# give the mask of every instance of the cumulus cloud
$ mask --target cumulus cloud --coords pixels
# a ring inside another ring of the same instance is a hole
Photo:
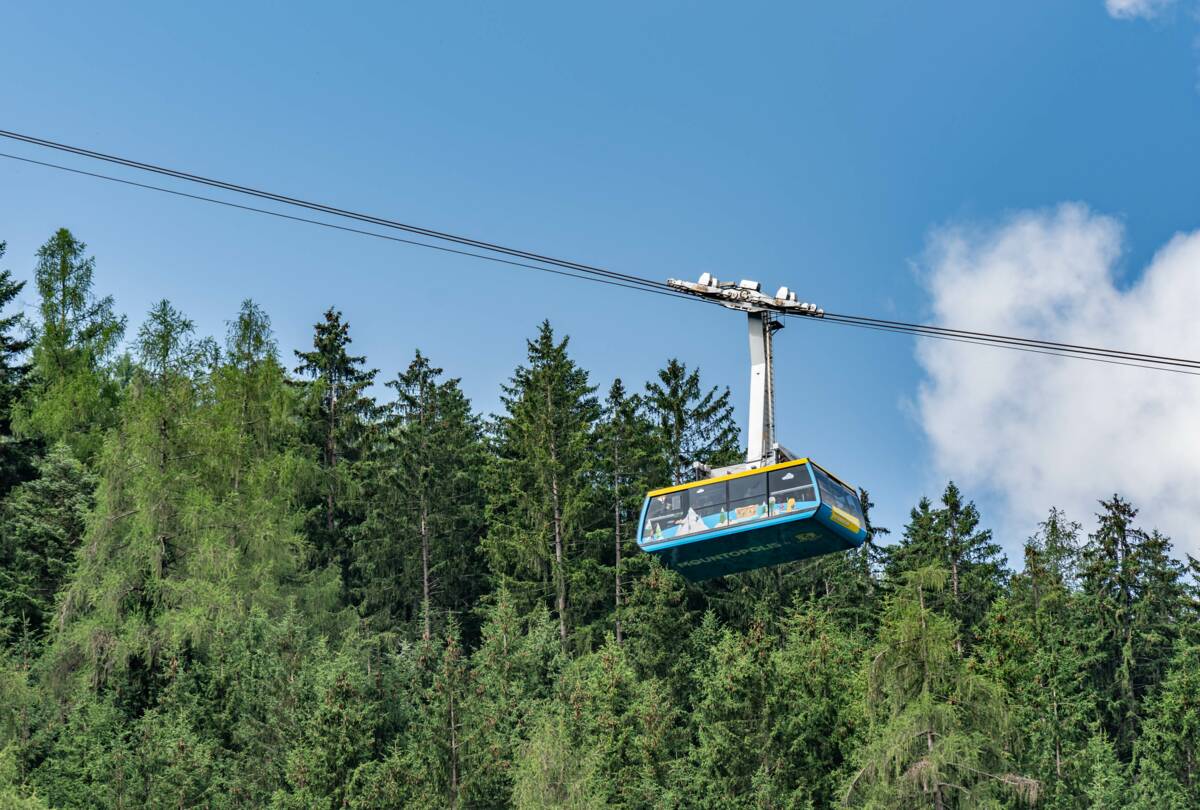
[[[1006,513],[1001,525],[1028,532],[1053,504],[1089,526],[1100,498],[1119,492],[1140,508],[1143,525],[1158,528],[1174,538],[1178,552],[1200,553],[1200,377],[1166,373],[931,340],[918,343],[917,358],[926,375],[917,396],[917,409],[938,473],[997,495]],[[1121,223],[1070,203],[1053,210],[1022,213],[990,228],[951,228],[933,235],[922,267],[937,325],[1155,354],[1200,358],[1200,231],[1174,236],[1130,285],[1118,283],[1116,271],[1122,248]]]
[[[1174,0],[1106,0],[1106,9],[1111,16],[1118,19],[1147,18],[1155,17],[1169,6],[1173,4]]]

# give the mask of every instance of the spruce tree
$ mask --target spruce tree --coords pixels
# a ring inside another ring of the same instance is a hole
[[[0,510],[0,614],[10,642],[24,637],[39,640],[49,628],[56,594],[69,575],[85,530],[85,522],[91,507],[95,483],[93,478],[73,456],[66,444],[58,444],[36,464],[38,477],[19,486],[10,495]]]
[[[465,804],[474,807],[511,806],[515,777],[531,732],[530,718],[550,696],[553,683],[563,662],[556,624],[543,603],[522,615],[507,590],[502,589],[490,596],[484,608],[485,619],[480,646],[471,656],[471,678],[474,690],[465,707],[463,795]]]
[[[1183,613],[1185,591],[1182,582],[1183,567],[1169,556],[1171,542],[1156,532],[1148,533],[1134,525],[1138,510],[1115,494],[1111,500],[1102,501],[1098,527],[1083,550],[1080,575],[1092,664],[1090,676],[1091,686],[1097,691],[1101,720],[1120,762],[1129,763],[1139,731],[1144,702],[1165,677]]]
[[[347,586],[351,585],[351,548],[353,531],[361,520],[360,505],[355,500],[361,484],[360,463],[364,456],[376,410],[375,402],[365,391],[374,381],[377,370],[364,368],[365,357],[349,354],[349,323],[344,321],[340,312],[331,307],[314,327],[313,350],[306,352],[294,351],[299,363],[295,372],[313,379],[308,388],[309,415],[308,420],[309,439],[316,452],[320,468],[317,501],[307,528],[314,552],[313,568],[334,566]]]
[[[1067,519],[1061,511],[1053,508],[1037,532],[1025,544],[1025,570],[1011,579],[1009,593],[994,603],[984,624],[983,639],[978,649],[985,671],[1005,685],[1011,702],[1013,727],[1020,730],[1024,743],[1017,752],[1023,772],[1038,779],[1043,786],[1041,804],[1048,808],[1076,808],[1092,776],[1083,767],[1097,712],[1096,698],[1089,685],[1089,643],[1082,628],[1086,626],[1083,603],[1070,586],[1076,578],[1080,525]]]
[[[667,478],[654,445],[653,426],[644,413],[644,406],[640,397],[628,394],[621,380],[616,378],[608,391],[596,437],[600,484],[611,519],[612,536],[613,627],[616,643],[621,645],[623,638],[622,607],[628,598],[629,582],[647,569],[646,558],[636,555],[636,544],[641,505],[646,491]]]
[[[495,458],[490,477],[488,504],[489,532],[485,543],[494,576],[520,599],[526,608],[542,594],[550,595],[564,651],[572,622],[585,620],[589,612],[605,602],[606,591],[577,594],[573,604],[569,586],[586,561],[599,561],[603,550],[588,542],[585,533],[597,510],[593,479],[593,430],[600,411],[586,373],[567,355],[568,337],[558,342],[548,321],[541,324],[536,339],[527,342],[527,365],[518,367],[504,390],[505,414],[498,417],[493,429]]]
[[[1183,808],[1200,807],[1200,645],[1185,642],[1180,644],[1171,661],[1170,669],[1159,693],[1150,700],[1143,730],[1135,745],[1136,797],[1135,808]]]
[[[947,588],[935,590],[927,594],[933,608],[943,612],[957,623],[960,633],[955,642],[960,656],[970,649],[978,623],[982,620],[993,600],[1001,594],[1008,574],[1005,559],[989,530],[979,529],[980,516],[973,502],[965,501],[955,483],[949,482],[942,496],[940,507],[936,508],[924,497],[913,511],[900,544],[890,551],[885,571],[886,581],[901,587],[906,573],[933,565],[944,568],[949,576]]]
[[[740,456],[739,431],[734,419],[729,389],[720,390],[715,386],[707,390],[702,386],[699,367],[688,372],[687,365],[673,358],[657,374],[657,380],[646,383],[646,404],[656,428],[661,455],[671,474],[671,483],[677,484],[696,479],[695,463],[711,466],[734,463]]]
[[[474,605],[484,584],[476,574],[480,566],[478,547],[484,523],[480,481],[485,465],[480,427],[456,379],[441,380],[442,372],[418,352],[406,371],[387,384],[396,392],[396,401],[388,406],[383,435],[372,457],[374,469],[366,484],[369,495],[366,521],[358,533],[354,561],[362,612],[371,617],[378,629],[388,629],[410,617],[419,617],[423,638],[432,638],[434,617],[452,611],[463,615]]]

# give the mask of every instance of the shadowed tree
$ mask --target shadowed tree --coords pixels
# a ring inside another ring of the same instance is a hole
[[[0,270],[0,500],[15,485],[31,477],[34,473],[31,463],[35,448],[13,435],[12,424],[12,409],[19,400],[27,384],[29,368],[26,355],[33,343],[28,339],[25,317],[20,313],[4,314],[24,288],[25,282],[14,281],[9,270]],[[6,243],[0,241],[0,259],[5,255]]]

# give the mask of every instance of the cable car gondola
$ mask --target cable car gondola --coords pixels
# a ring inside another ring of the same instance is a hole
[[[859,547],[867,536],[859,499],[852,488],[806,458],[652,491],[648,494],[642,512],[638,542],[641,548],[690,580],[697,581]]]
[[[867,539],[866,522],[856,490],[811,460],[797,457],[774,441],[774,408],[771,336],[784,325],[772,315],[776,310],[820,318],[824,312],[811,304],[797,302],[795,294],[782,287],[773,298],[762,294],[757,282],[722,283],[705,273],[697,284],[669,279],[670,286],[711,299],[748,313],[751,356],[750,424],[746,462],[721,468],[703,468],[705,479],[650,491],[644,502],[639,527],[638,546],[690,580],[698,581],[858,547]]]

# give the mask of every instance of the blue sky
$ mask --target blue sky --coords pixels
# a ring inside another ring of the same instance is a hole
[[[1020,215],[1076,201],[1114,225],[1122,246],[1108,271],[1117,292],[1132,287],[1171,236],[1200,228],[1200,102],[1192,9],[1175,4],[1151,19],[1116,19],[1100,0],[1038,2],[883,4],[510,3],[506,4],[121,4],[17,4],[5,10],[0,63],[1,127],[650,277],[747,277],[792,288],[831,311],[912,319],[940,318],[930,299],[930,250],[947,231],[994,234]],[[497,409],[499,390],[543,316],[571,337],[575,356],[603,390],[615,375],[637,386],[670,356],[701,367],[707,381],[731,386],[740,411],[745,399],[747,349],[740,315],[231,211],[0,160],[0,237],[10,244],[4,266],[28,277],[36,248],[56,227],[69,226],[97,255],[97,292],[112,293],[135,327],[152,302],[166,296],[195,319],[201,332],[221,334],[242,298],[252,297],[270,311],[284,352],[307,346],[312,324],[331,303],[350,320],[356,347],[390,378],[418,347],[456,377],[483,412]],[[898,531],[919,495],[936,493],[954,471],[918,400],[932,373],[915,355],[912,339],[796,322],[777,337],[780,440],[873,491],[880,521]],[[1003,481],[974,469],[969,490],[1011,553],[1032,525],[1011,518],[1017,493]],[[1138,338],[1161,350],[1174,339],[1167,329]],[[4,143],[2,151],[45,159],[35,148]]]

